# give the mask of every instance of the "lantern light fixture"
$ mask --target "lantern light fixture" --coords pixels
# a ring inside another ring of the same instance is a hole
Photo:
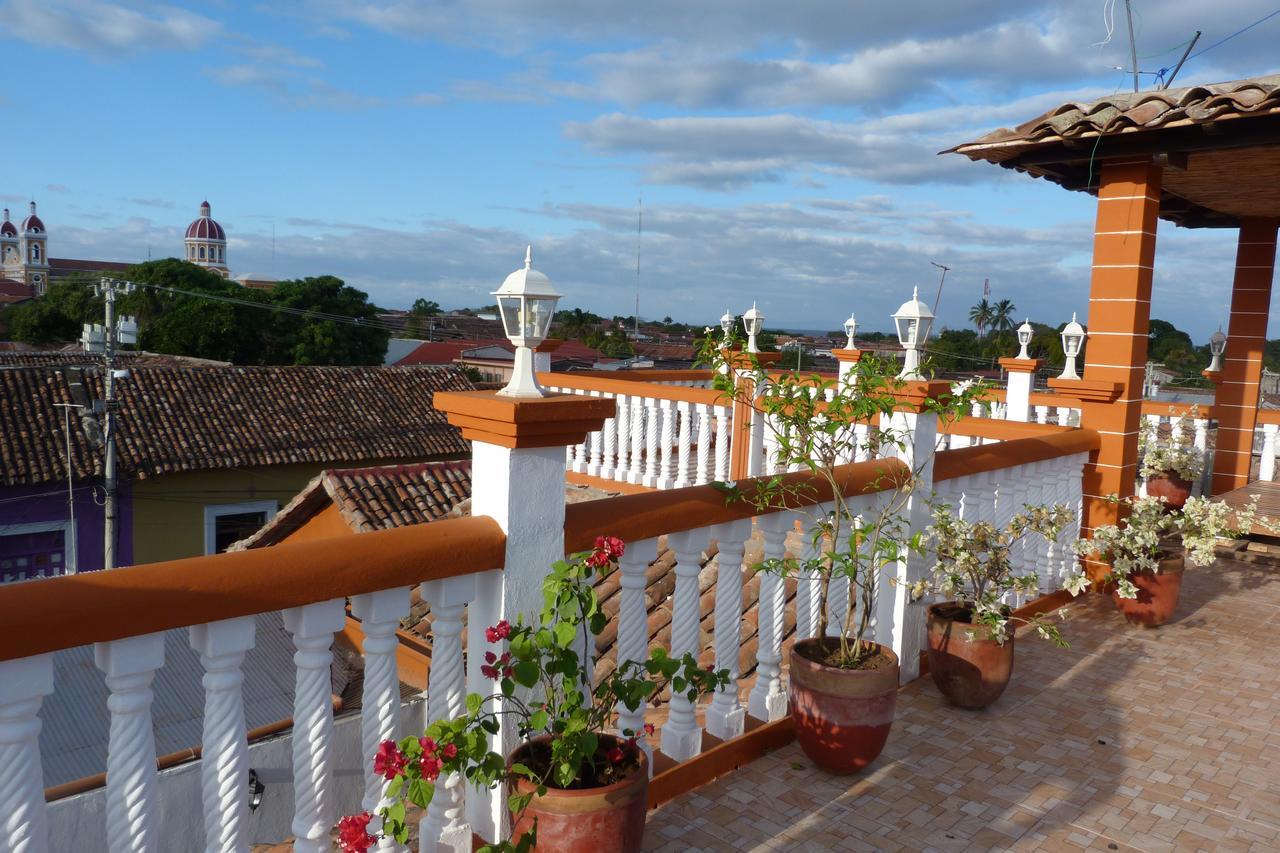
[[[857,327],[856,317],[852,312],[849,317],[843,324],[843,329],[847,337],[846,348],[850,350],[856,349],[855,335]]]
[[[1079,324],[1075,313],[1073,312],[1072,320],[1062,329],[1061,338],[1066,362],[1062,373],[1058,378],[1069,380],[1080,380],[1076,363],[1086,336],[1085,328]]]
[[[1209,344],[1212,358],[1209,367],[1207,368],[1208,372],[1220,372],[1222,368],[1222,359],[1227,341],[1227,337],[1219,325],[1218,330],[1210,337]]]
[[[496,299],[506,335],[516,348],[511,379],[498,394],[502,396],[531,398],[547,396],[545,390],[538,384],[534,370],[533,350],[546,339],[560,294],[555,290],[547,276],[531,267],[531,247],[527,247],[524,267],[509,274],[500,288],[491,294]]]
[[[736,318],[727,308],[726,311],[722,316],[719,321],[720,326],[723,332],[723,337],[726,344],[731,340],[733,329],[736,322]]]
[[[1016,333],[1020,348],[1017,358],[1024,360],[1030,360],[1028,348],[1031,342],[1034,333],[1034,329],[1029,322],[1028,318],[1017,328]]]
[[[762,331],[764,316],[753,301],[752,307],[744,313],[743,320],[748,339],[746,352],[751,353],[759,353],[757,337]]]
[[[923,378],[919,372],[921,351],[930,331],[934,316],[927,305],[918,299],[918,288],[914,288],[912,299],[902,304],[892,316],[899,341],[905,350],[904,366],[898,378],[909,380],[918,380]]]

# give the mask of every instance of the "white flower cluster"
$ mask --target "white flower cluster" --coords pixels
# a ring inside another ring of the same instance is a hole
[[[1193,406],[1184,414],[1171,418],[1168,436],[1162,437],[1157,425],[1144,417],[1139,435],[1139,450],[1141,458],[1140,475],[1145,479],[1172,473],[1182,480],[1194,481],[1202,475],[1204,464],[1204,451],[1194,445],[1194,421],[1200,419],[1198,406]]]

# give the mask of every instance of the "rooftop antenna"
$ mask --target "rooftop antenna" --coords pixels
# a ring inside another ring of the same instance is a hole
[[[635,340],[639,342],[639,317],[641,270],[641,248],[643,205],[642,196],[638,200],[637,227],[636,272],[636,287],[634,329]]]
[[[1136,42],[1132,15],[1131,0],[1125,0],[1131,55],[1134,91],[1136,94],[1139,90],[1139,77],[1138,60],[1136,50]]]
[[[272,222],[272,247],[271,256],[270,275],[274,278],[274,269],[276,245],[275,222],[273,217]]]
[[[1163,89],[1168,89],[1175,78],[1202,34],[1202,31],[1196,31],[1192,39],[1177,64],[1168,78],[1161,87]]]
[[[941,270],[940,282],[933,307],[933,311],[936,316],[939,304],[946,275],[951,268],[942,264],[930,260],[930,264]]]

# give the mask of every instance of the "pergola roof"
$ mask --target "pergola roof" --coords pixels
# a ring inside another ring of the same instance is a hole
[[[941,153],[962,154],[1053,181],[1068,189],[1096,192],[1100,162],[1134,156],[1156,156],[1166,164],[1162,184],[1161,217],[1187,227],[1235,227],[1243,217],[1280,217],[1280,74],[1209,85],[1114,95],[1090,103],[1068,102],[1012,129],[1000,129]]]

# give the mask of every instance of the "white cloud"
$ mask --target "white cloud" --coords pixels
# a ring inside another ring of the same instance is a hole
[[[291,69],[242,63],[233,65],[204,69],[207,75],[222,85],[253,88],[267,93],[289,107],[301,109],[312,108],[340,111],[356,111],[381,106],[381,98],[364,95],[331,85],[321,77],[301,74]]]
[[[222,25],[215,20],[174,6],[156,4],[146,7],[145,11],[99,0],[9,0],[0,4],[1,37],[6,32],[16,38],[38,45],[82,50],[105,55],[121,51],[158,50],[195,50],[223,34]]]

